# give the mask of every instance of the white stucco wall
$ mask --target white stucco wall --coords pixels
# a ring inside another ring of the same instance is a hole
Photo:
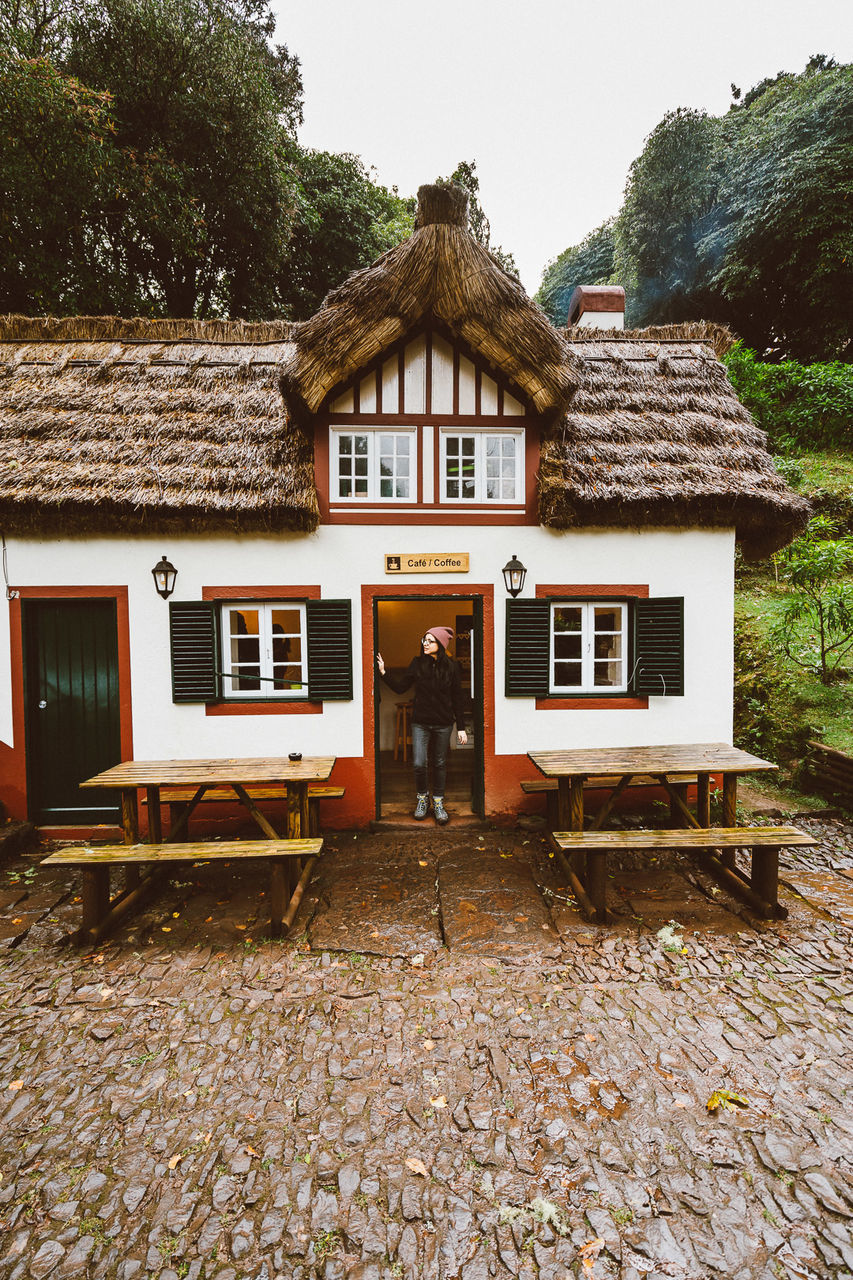
[[[134,755],[138,758],[189,758],[210,755],[280,755],[297,749],[307,754],[363,755],[360,583],[384,584],[391,595],[402,585],[441,586],[464,596],[470,584],[495,584],[496,751],[513,755],[535,748],[731,740],[732,691],[733,539],[732,531],[595,531],[558,534],[537,528],[459,527],[326,526],[312,535],[67,539],[53,543],[7,538],[10,582],[15,586],[127,585],[129,598]],[[155,594],[150,570],[164,552],[179,570],[174,600],[200,600],[203,586],[321,584],[323,596],[353,599],[354,701],[325,703],[323,715],[206,716],[204,706],[172,704],[167,604]],[[686,696],[651,699],[648,710],[536,710],[533,700],[503,697],[505,590],[500,568],[515,552],[529,569],[524,596],[534,596],[536,584],[648,584],[652,595],[684,595]],[[384,575],[386,552],[463,552],[470,554],[469,574]],[[8,607],[0,623],[0,739],[12,745]]]

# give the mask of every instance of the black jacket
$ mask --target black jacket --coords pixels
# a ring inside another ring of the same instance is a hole
[[[405,672],[400,677],[392,677],[387,671],[382,678],[393,691],[401,695],[414,685],[415,691],[412,718],[413,723],[444,726],[456,723],[458,729],[465,728],[465,705],[461,684],[461,669],[457,661],[448,658],[450,666],[450,680],[441,680],[436,660],[426,655],[419,655],[413,658]]]

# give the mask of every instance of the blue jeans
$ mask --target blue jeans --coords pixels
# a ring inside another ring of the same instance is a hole
[[[453,725],[428,725],[412,723],[412,737],[413,759],[416,790],[421,795],[429,792],[429,777],[428,760],[431,748],[433,781],[433,795],[443,797],[445,793],[447,757]]]

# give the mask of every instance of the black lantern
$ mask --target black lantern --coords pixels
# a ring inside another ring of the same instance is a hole
[[[517,558],[514,553],[512,559],[504,566],[502,570],[507,591],[515,599],[523,589],[527,571],[526,568]]]
[[[156,590],[163,599],[167,599],[173,592],[177,575],[177,570],[167,559],[164,554],[160,561],[151,571],[153,576]]]

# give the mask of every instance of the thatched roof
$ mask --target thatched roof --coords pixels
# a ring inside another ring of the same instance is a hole
[[[718,325],[675,325],[633,332],[554,328],[514,280],[467,231],[467,196],[456,187],[422,187],[416,229],[411,237],[331,293],[315,316],[302,324],[127,320],[97,316],[65,320],[0,317],[0,524],[10,531],[64,529],[313,529],[319,521],[309,437],[313,416],[334,392],[397,342],[432,325],[446,328],[529,397],[544,425],[539,482],[541,523],[550,527],[734,527],[747,555],[760,556],[779,548],[805,526],[810,508],[775,472],[763,435],[740,404],[719,360],[733,336]]]
[[[566,342],[524,290],[467,231],[467,194],[458,187],[438,185],[421,187],[415,231],[410,238],[379,258],[373,265],[350,276],[346,282],[328,295],[318,313],[299,327],[292,358],[285,367],[283,385],[292,407],[305,418],[318,410],[329,395],[396,342],[435,321],[447,326],[490,366],[500,372],[526,393],[538,412],[551,419],[564,411],[573,386],[566,364]]]
[[[732,336],[720,327],[683,325],[639,332],[569,329],[570,359],[578,386],[565,417],[544,435],[540,471],[540,520],[552,528],[601,526],[638,527],[734,527],[747,558],[760,558],[781,547],[806,526],[810,509],[807,502],[793,493],[774,469],[764,436],[739,401],[713,348],[723,353]]]
[[[291,326],[159,321],[121,321],[101,317],[57,320],[0,319],[0,524],[8,532],[81,532],[90,530],[313,529],[318,521],[311,443],[288,419],[279,388],[279,368],[289,354]]]

